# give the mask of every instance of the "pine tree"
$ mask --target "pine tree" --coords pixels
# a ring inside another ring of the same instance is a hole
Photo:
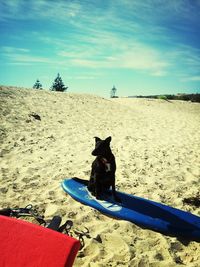
[[[54,91],[58,91],[63,92],[67,90],[69,88],[65,86],[59,73],[58,73],[57,77],[56,77],[52,86],[50,89],[50,90]]]
[[[34,89],[42,89],[42,85],[38,79],[37,80],[33,86]]]

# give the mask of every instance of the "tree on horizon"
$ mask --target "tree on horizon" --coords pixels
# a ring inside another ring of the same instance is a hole
[[[53,83],[50,89],[52,91],[58,91],[63,92],[67,90],[69,88],[65,86],[59,73],[58,74]]]
[[[34,89],[42,89],[42,85],[39,80],[38,78],[33,86]]]

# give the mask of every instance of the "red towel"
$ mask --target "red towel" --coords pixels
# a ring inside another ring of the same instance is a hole
[[[3,267],[68,267],[72,266],[75,258],[80,246],[80,242],[73,238],[53,230],[18,219],[8,217],[4,216],[0,216],[0,266]]]

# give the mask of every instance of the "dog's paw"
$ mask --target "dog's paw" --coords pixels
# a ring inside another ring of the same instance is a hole
[[[122,203],[121,199],[120,198],[115,196],[114,198],[116,202],[121,203]]]
[[[103,200],[103,197],[101,195],[97,195],[96,198],[98,200]]]
[[[95,197],[96,197],[95,192],[93,191],[91,191],[91,195]]]

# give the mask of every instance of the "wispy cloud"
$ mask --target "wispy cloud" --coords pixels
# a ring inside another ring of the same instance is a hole
[[[186,76],[181,78],[180,80],[183,82],[197,81],[200,81],[200,75],[198,76]]]
[[[35,56],[29,55],[15,54],[11,54],[7,56],[11,59],[9,60],[11,60],[15,62],[20,62],[18,63],[22,62],[35,63],[49,63],[51,62],[48,58]]]
[[[171,67],[171,71],[174,75],[178,77],[181,82],[188,81],[195,81],[195,79],[190,78],[193,77],[198,77],[200,74],[200,49],[194,48],[188,45],[183,45],[177,44],[174,49],[170,49],[166,55],[171,63],[172,63]]]
[[[150,46],[138,41],[132,37],[122,36],[117,34],[116,32],[112,33],[108,31],[96,30],[92,29],[92,35],[86,36],[83,34],[79,36],[79,41],[76,46],[74,43],[63,46],[63,44],[61,48],[57,53],[59,57],[67,59],[72,65],[90,68],[118,68],[131,69],[145,71],[152,73],[152,75],[165,75],[170,64],[167,59],[163,57],[162,53],[158,50]]]
[[[49,63],[50,61],[50,59],[48,58],[35,56],[31,54],[29,49],[23,48],[13,47],[6,46],[2,47],[2,56],[7,59],[9,64],[20,64],[29,63],[27,64],[36,63]]]
[[[97,69],[97,68],[106,69],[111,68],[116,69],[120,68],[140,71],[148,73],[148,74],[156,77],[160,77],[168,75],[179,76],[183,71],[183,65],[185,74],[196,72],[200,69],[200,59],[199,61],[200,50],[187,45],[182,45],[174,43],[173,46],[166,46],[157,48],[157,47],[150,43],[146,43],[141,40],[138,40],[137,36],[133,37],[132,36],[120,35],[116,32],[112,32],[104,30],[90,29],[85,36],[85,33],[72,35],[72,40],[66,40],[64,37],[60,38],[49,38],[48,33],[40,38],[40,40],[57,48],[55,52],[57,59],[64,64],[69,64],[73,66]]]
[[[30,52],[30,50],[26,48],[13,47],[9,46],[5,46],[1,47],[2,52],[5,53],[12,53],[15,52],[13,53],[19,52],[26,53]]]
[[[198,76],[194,76],[189,78],[189,80],[194,81],[200,81],[200,75]]]
[[[86,55],[81,53],[75,55],[71,60],[71,63],[75,65],[84,66],[90,68],[120,68],[144,71],[147,71],[153,75],[159,74],[160,76],[166,74],[166,70],[170,64],[162,58],[157,51],[144,46],[132,47],[127,46],[127,48],[120,48],[119,46],[117,51],[112,53],[109,55],[98,58],[95,54],[90,54],[89,58],[84,56]]]
[[[80,5],[78,1],[73,2],[69,1],[61,0],[56,1],[46,0],[31,0],[27,2],[26,0],[17,0],[13,1],[1,0],[0,4],[1,14],[0,20],[8,20],[17,18],[19,20],[25,20],[29,19],[33,20],[42,19],[46,19],[59,22],[68,20],[78,15],[80,9]]]

